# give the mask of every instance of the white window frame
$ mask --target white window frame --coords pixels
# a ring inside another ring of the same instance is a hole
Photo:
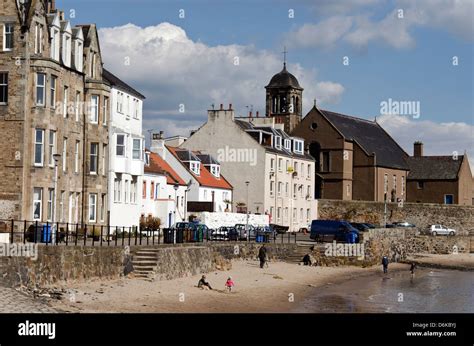
[[[51,75],[50,84],[50,107],[53,109],[57,108],[56,107],[56,93],[57,81],[57,77],[53,75]]]
[[[60,206],[59,210],[60,210],[59,220],[60,222],[64,222],[64,201],[65,191],[61,191],[60,196]]]
[[[294,153],[301,154],[302,156],[303,152],[303,141],[299,140],[293,140],[294,144],[294,150],[293,148]]]
[[[68,33],[63,33],[62,44],[62,56],[63,64],[68,67],[71,67],[71,54],[72,56],[71,49],[71,42],[72,38],[71,35],[67,34]]]
[[[132,159],[135,160],[141,160],[141,139],[137,139],[135,138],[133,139],[132,140]],[[135,143],[137,143],[138,141],[138,148],[139,149],[135,148]],[[136,155],[138,152],[138,157],[136,157]]]
[[[4,102],[0,102],[0,105],[7,105],[8,103],[8,90],[9,92],[8,83],[8,79],[9,73],[5,71],[0,71],[0,77],[1,75],[0,82],[0,86],[1,88],[5,88],[5,95]],[[4,96],[2,95],[1,95],[2,97]]]
[[[119,157],[125,157],[126,151],[126,138],[125,134],[116,134],[116,156]],[[119,137],[122,137],[123,139],[123,144],[119,144]],[[123,153],[121,154],[119,154],[119,148],[123,148]]]
[[[68,106],[69,92],[69,88],[68,86],[64,86],[63,93],[63,117],[66,118],[68,117]]]
[[[75,118],[76,122],[79,122],[80,118],[81,102],[81,93],[80,91],[76,91],[75,106]]]
[[[35,92],[36,102],[36,106],[42,106],[44,107],[46,103],[46,92],[45,94],[46,86],[46,74],[44,73],[36,73],[36,84],[35,88],[36,94]],[[41,103],[39,102],[38,93],[41,89],[42,93],[42,101]],[[40,84],[39,81],[40,76],[43,77],[43,84]]]
[[[279,150],[281,150],[282,146],[282,137],[280,136],[275,136],[275,148]]]
[[[51,58],[54,60],[59,61],[60,57],[60,32],[58,28],[54,27],[51,31],[51,47],[50,45],[51,53]]]
[[[93,175],[97,175],[98,174],[99,154],[99,143],[95,142],[91,142],[90,144],[89,161],[89,174]],[[94,157],[95,166],[95,170],[92,170],[92,165],[93,159]],[[95,153],[94,154],[92,148],[96,148],[97,149]]]
[[[106,176],[106,156],[108,151],[107,150],[108,147],[107,144],[103,144],[102,148],[102,158],[101,167],[102,175]]]
[[[42,217],[42,202],[43,192],[43,188],[38,187],[34,187],[33,190],[33,220],[36,221],[41,221]],[[39,216],[37,217],[35,217],[35,207],[38,203],[39,205]],[[39,194],[39,199],[35,199],[35,192],[38,192]]]
[[[51,221],[50,222],[53,220],[54,206],[54,188],[48,188],[48,192],[47,209],[47,221]]]
[[[34,136],[35,143],[34,144],[34,166],[39,167],[43,167],[44,163],[44,143],[45,139],[44,137],[45,133],[45,129],[35,129]],[[36,149],[38,145],[41,148],[40,153],[41,157],[40,158],[40,162],[37,162],[37,153]],[[41,142],[37,141],[37,134],[41,132]]]
[[[63,137],[63,142],[62,159],[62,168],[63,172],[66,172],[67,170],[67,144],[68,140],[67,137]]]
[[[97,194],[95,193],[89,193],[88,215],[88,217],[89,222],[96,222],[97,220]],[[91,212],[93,213],[93,217],[91,217]]]
[[[405,190],[405,176],[402,176],[401,179],[401,194],[403,197]]]
[[[50,167],[54,167],[54,156],[53,156],[56,152],[57,139],[56,138],[56,131],[52,130],[50,130],[49,133],[48,147],[49,155],[49,165]]]
[[[78,173],[79,169],[79,158],[80,142],[81,141],[77,140],[75,142],[75,149],[74,156],[75,154],[74,163],[74,173]]]
[[[14,46],[14,23],[4,23],[3,28],[3,51],[12,51]],[[7,39],[7,35],[11,35],[11,41],[12,47],[6,47]],[[7,33],[7,28],[11,29],[10,30],[9,29]]]
[[[101,194],[101,199],[100,216],[100,221],[104,223],[106,211],[106,205],[107,201],[106,194]]]
[[[94,124],[98,124],[99,118],[99,113],[100,99],[99,95],[91,95],[90,117],[90,123]]]
[[[109,109],[109,97],[104,97],[103,104],[103,114],[102,123],[105,127],[107,124],[107,118]]]
[[[193,173],[199,176],[200,174],[200,162],[194,161],[190,161],[190,168]]]

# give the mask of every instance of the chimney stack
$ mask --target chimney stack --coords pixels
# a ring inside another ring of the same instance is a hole
[[[166,156],[165,141],[163,137],[164,133],[165,132],[161,131],[158,133],[153,133],[152,135],[151,146],[150,151],[155,153],[159,155],[165,160],[166,160]]]
[[[259,115],[259,111],[256,111],[256,116],[258,119]]]
[[[229,104],[229,110],[232,110],[232,104]]]
[[[420,141],[416,141],[414,144],[414,151],[413,156],[416,157],[422,157],[423,155],[423,143]]]
[[[223,104],[220,104],[220,110],[223,110]]]
[[[252,111],[249,111],[249,118],[252,118]]]

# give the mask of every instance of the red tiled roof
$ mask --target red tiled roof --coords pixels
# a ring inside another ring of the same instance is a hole
[[[180,185],[186,185],[185,181],[181,178],[161,156],[153,152],[149,152],[150,156],[150,166],[145,165],[144,170],[147,173],[154,173],[159,174],[166,175],[168,184],[174,184],[176,183]]]
[[[224,178],[221,173],[220,178],[215,177],[213,174],[208,171],[206,167],[204,167],[201,163],[200,168],[200,175],[198,176],[190,170],[189,166],[185,163],[181,161],[175,151],[180,149],[175,147],[166,146],[168,149],[175,157],[199,183],[202,186],[216,188],[227,189],[232,190],[233,188],[231,184]]]

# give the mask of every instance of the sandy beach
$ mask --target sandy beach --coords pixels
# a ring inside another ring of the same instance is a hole
[[[247,260],[233,261],[231,271],[216,271],[206,274],[208,282],[212,285],[213,290],[203,290],[196,287],[201,275],[165,281],[150,281],[134,278],[127,278],[111,281],[94,281],[86,283],[63,285],[70,292],[61,300],[52,301],[50,305],[59,310],[69,312],[104,313],[143,313],[198,312],[202,313],[271,312],[290,312],[316,287],[332,285],[366,275],[381,275],[381,266],[366,268],[344,266],[338,267],[311,267],[281,262],[271,262],[268,268],[260,269],[257,261]],[[225,280],[230,276],[235,281],[235,289],[230,293],[224,290]],[[390,270],[407,269],[407,264],[391,264]]]

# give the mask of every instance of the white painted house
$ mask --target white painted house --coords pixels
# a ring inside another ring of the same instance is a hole
[[[161,133],[153,135],[151,150],[161,156],[184,181],[187,182],[188,190],[186,200],[188,215],[194,211],[208,211],[223,212],[232,210],[232,198],[233,187],[220,172],[220,163],[213,157],[209,155],[203,154],[198,151],[190,151],[186,149],[174,146],[166,145],[173,142],[173,145],[179,145],[184,138],[177,139],[173,137],[168,139],[164,139]]]
[[[186,204],[187,184],[171,167],[160,155],[146,150],[145,153],[145,163],[142,187],[142,200],[141,213],[143,217],[158,217],[161,222],[161,228],[167,228],[178,222],[186,221]]]
[[[110,105],[104,104],[104,107],[110,107],[110,120],[108,125],[109,133],[109,171],[108,175],[109,195],[108,207],[109,213],[109,225],[115,227],[124,227],[139,226],[141,213],[142,195],[140,191],[144,169],[144,138],[142,132],[142,112],[144,96],[104,68],[103,76],[111,86]]]

